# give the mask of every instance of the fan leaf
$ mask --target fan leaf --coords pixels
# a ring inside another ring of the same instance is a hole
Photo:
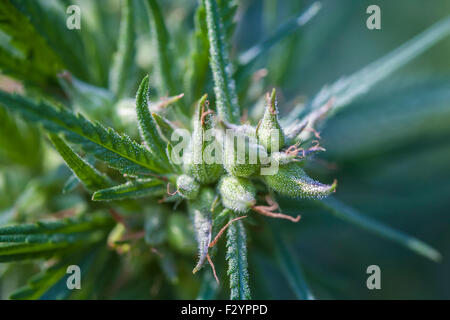
[[[110,166],[124,173],[133,175],[167,171],[166,169],[159,166],[155,161],[152,154],[141,145],[131,140],[128,136],[119,134],[111,128],[106,128],[98,123],[93,124],[80,114],[76,115],[64,108],[55,108],[46,102],[40,102],[38,103],[21,96],[0,91],[0,104],[21,115],[31,121],[40,123],[49,131],[55,133],[63,133],[66,139],[71,142],[81,145],[84,150],[91,153],[100,160],[104,161]]]

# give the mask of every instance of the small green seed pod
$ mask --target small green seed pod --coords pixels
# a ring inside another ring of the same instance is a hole
[[[265,112],[263,117],[257,129],[257,134],[260,144],[266,148],[268,152],[280,150],[284,145],[285,140],[284,136],[283,131],[278,121],[278,113],[276,99],[276,92],[273,88],[271,95],[267,94],[267,103]],[[278,143],[278,150],[271,150],[273,146],[272,143],[272,139],[278,139],[278,141],[274,140]]]
[[[248,177],[256,173],[260,168],[260,158],[261,154],[267,154],[261,145],[259,145],[257,139],[246,134],[238,128],[239,129],[227,129],[225,140],[223,162],[225,168],[230,175],[241,177]]]
[[[212,112],[208,109],[207,100],[206,102],[207,95],[204,95],[199,101],[197,110],[194,117],[192,141],[192,162],[189,167],[191,173],[195,178],[198,181],[202,184],[208,184],[217,181],[223,173],[223,169],[219,161],[214,161],[214,156],[207,150],[214,150],[214,146],[215,142],[212,130],[214,126]]]
[[[331,185],[326,185],[316,181],[307,176],[306,172],[301,168],[302,164],[298,162],[291,162],[286,165],[280,166],[277,173],[273,175],[266,175],[264,178],[268,186],[279,193],[290,197],[301,198],[323,198],[334,192],[337,185],[336,181]]]
[[[243,213],[247,212],[256,201],[255,197],[256,195],[256,190],[254,186],[250,180],[244,178],[231,176],[224,176],[219,183],[219,191],[221,195],[223,205],[227,208],[237,212]]]
[[[178,177],[176,182],[177,188],[178,191],[181,196],[187,199],[195,199],[197,196],[199,192],[200,186],[198,182],[192,177],[188,175],[184,174]]]
[[[296,154],[292,153],[280,152],[272,152],[270,156],[271,163],[278,165],[286,165],[291,162],[296,161]]]

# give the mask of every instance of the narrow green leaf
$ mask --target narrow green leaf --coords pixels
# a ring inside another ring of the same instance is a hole
[[[111,90],[115,95],[117,99],[123,98],[128,94],[128,90],[130,89],[135,69],[135,38],[136,40],[134,21],[134,12],[135,10],[133,0],[123,0],[122,11],[118,43],[118,48],[113,58],[113,63],[110,71],[109,86]]]
[[[230,299],[235,300],[247,300],[251,299],[250,290],[248,282],[248,272],[246,238],[245,228],[241,220],[231,223],[227,232],[227,251],[226,258],[228,262],[228,269],[227,273],[230,278],[230,288],[231,290]],[[231,214],[230,219],[233,218]]]
[[[240,119],[240,110],[234,80],[232,77],[232,69],[228,55],[228,49],[225,40],[223,26],[217,5],[216,0],[204,0],[204,4],[206,11],[206,18],[210,48],[210,62],[214,80],[214,89],[216,97],[217,112],[220,118],[231,123],[238,123]]]
[[[110,216],[98,213],[99,214],[94,214],[54,221],[40,221],[35,223],[31,223],[15,225],[0,227],[0,236],[11,235],[20,235],[43,234],[53,234],[51,233],[68,234],[78,232],[85,232],[102,228],[109,227],[113,221]]]
[[[298,262],[295,254],[284,238],[280,229],[275,226],[272,222],[269,226],[272,231],[274,239],[273,244],[275,248],[275,254],[281,269],[288,283],[298,299],[305,300],[313,300],[314,298],[305,279],[301,268]]]
[[[121,200],[126,199],[153,196],[160,196],[164,195],[167,191],[166,185],[160,180],[149,178],[151,179],[139,179],[127,182],[127,183],[116,186],[109,188],[96,191],[93,195],[92,200],[96,201],[113,200]]]
[[[16,244],[0,245],[0,263],[7,262],[17,261],[22,260],[28,260],[42,258],[48,258],[54,255],[63,251],[68,248],[70,244],[61,242],[63,243],[40,243],[24,244],[20,243]]]
[[[64,160],[67,165],[84,185],[88,191],[93,191],[104,188],[108,187],[110,183],[109,179],[75,153],[64,141],[54,134],[50,134],[49,137],[58,152]]]
[[[238,0],[217,0],[218,9],[221,20],[223,27],[224,40],[228,43],[230,43],[232,39],[233,34],[236,24],[235,16],[238,9]]]
[[[435,249],[420,240],[392,228],[363,215],[356,210],[350,207],[336,199],[331,197],[316,202],[317,204],[334,214],[336,216],[357,226],[374,233],[382,237],[395,242],[409,249],[416,253],[436,262],[440,261],[442,258],[441,254]]]
[[[433,25],[426,30],[383,57],[350,76],[341,78],[333,84],[323,87],[319,93],[313,98],[307,108],[307,111],[312,111],[322,106],[333,97],[334,99],[332,112],[335,112],[369,91],[372,87],[409,62],[446,37],[450,34],[450,16]],[[289,114],[287,118],[289,122],[297,119],[303,112],[297,109]]]
[[[92,153],[98,159],[104,161],[110,166],[121,171],[123,173],[134,175],[156,172],[165,172],[166,168],[161,168],[153,159],[153,155],[143,146],[135,142],[125,135],[120,135],[111,128],[106,128],[98,123],[92,123],[79,114],[75,115],[65,108],[55,108],[46,102],[35,102],[26,98],[25,97],[0,91],[0,104],[15,112],[19,113],[30,121],[40,123],[49,131],[55,133],[63,133],[66,139],[70,142],[80,144],[86,152]]]
[[[261,42],[255,45],[238,56],[238,60],[240,67],[236,73],[246,73],[249,68],[251,68],[258,58],[266,53],[274,46],[294,33],[310,21],[318,13],[322,6],[320,2],[315,2],[295,17],[280,25],[275,32]]]
[[[169,34],[160,8],[158,4],[157,0],[147,0],[152,18],[152,25],[153,27],[155,44],[157,48],[157,67],[160,78],[161,78],[159,92],[160,96],[174,96],[181,93],[180,87],[175,80],[174,75],[179,73],[175,70],[176,65],[175,61],[171,54],[172,50],[170,46],[171,43]],[[186,115],[187,111],[181,99],[175,105],[176,109],[182,114]]]
[[[187,69],[185,81],[186,91],[188,95],[188,101],[193,102],[199,99],[204,92],[208,74],[209,45],[208,34],[206,23],[206,14],[204,6],[201,1],[195,13],[194,28],[193,47],[192,47],[187,65]]]
[[[167,142],[171,141],[172,134],[176,128],[175,125],[165,118],[156,113],[152,113],[152,116],[154,120],[157,124],[160,130],[160,132],[163,137]]]
[[[167,143],[163,139],[158,130],[154,119],[150,113],[148,106],[149,76],[148,75],[142,80],[136,96],[136,110],[140,133],[148,148],[161,165],[170,168],[169,161],[166,151]]]
[[[48,243],[55,244],[66,243],[68,244],[73,243],[88,235],[87,233],[68,234],[64,233],[52,233],[50,234],[24,234],[4,235],[0,235],[0,243],[16,243],[39,244],[43,244]]]
[[[64,194],[71,192],[77,188],[80,183],[80,181],[76,175],[74,174],[72,174],[66,181],[63,187],[62,192]]]
[[[74,249],[100,240],[106,235],[106,231],[112,226],[113,220],[108,216],[99,214],[75,218],[71,218],[58,221],[39,222],[32,224],[24,224],[13,226],[0,227],[0,262],[6,262],[44,257],[49,257],[64,250]]]

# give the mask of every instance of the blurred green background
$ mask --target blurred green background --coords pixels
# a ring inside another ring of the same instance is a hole
[[[391,242],[359,229],[305,203],[304,209],[286,198],[280,203],[287,213],[301,212],[303,217],[299,224],[282,224],[283,232],[303,267],[305,275],[316,297],[326,299],[450,299],[450,38],[447,38],[341,111],[329,121],[322,132],[322,145],[328,150],[310,165],[311,176],[330,182],[337,177],[339,185],[336,197],[365,214],[427,242],[443,254],[443,262],[433,263]],[[258,67],[267,69],[268,73],[263,82],[265,90],[276,86],[282,116],[295,106],[295,102],[314,96],[326,83],[332,83],[342,76],[351,74],[394,49],[450,13],[450,2],[446,0],[370,0],[322,0],[322,9],[308,25],[272,49],[268,55],[258,61]],[[283,23],[313,2],[296,0],[241,0],[232,51],[233,56],[259,42]],[[252,238],[257,229],[249,228],[249,266],[253,298],[295,299],[286,281],[263,250],[252,250],[259,245]],[[193,14],[196,2],[184,0],[160,1],[164,8],[170,30],[181,44],[189,39],[183,36],[183,28],[192,28]],[[0,209],[5,216],[34,172],[21,172],[19,168],[7,172],[0,161],[0,190],[9,192],[0,192]],[[381,30],[367,30],[366,25],[366,7],[375,3],[381,7]],[[373,263],[381,267],[381,290],[367,290],[366,285],[366,268]],[[69,207],[82,202],[78,194],[61,196],[59,188],[51,189],[53,206]],[[103,14],[119,19],[119,1],[112,0],[103,9]],[[0,296],[6,297],[18,280],[4,277],[0,286]],[[106,39],[116,39],[118,28],[113,25],[103,34]],[[48,166],[61,161],[53,152],[40,166]],[[152,57],[144,53],[138,56],[140,66],[151,63]],[[30,161],[36,158],[33,141],[25,137],[23,142],[30,144]],[[37,208],[47,201],[46,194],[31,200]],[[69,170],[61,168],[55,175],[66,177]],[[106,53],[103,58],[107,64],[112,56]],[[80,1],[81,5],[88,5],[88,1]]]
[[[447,38],[374,88],[370,93],[354,102],[328,122],[322,133],[323,143],[327,150],[323,156],[329,164],[317,163],[318,173],[328,167],[328,182],[335,176],[339,182],[337,197],[362,212],[428,242],[443,253],[443,262],[436,264],[410,253],[390,242],[360,230],[322,212],[305,213],[302,219],[302,227],[289,226],[289,236],[305,268],[306,275],[317,281],[311,282],[312,290],[320,297],[351,299],[450,299],[450,293],[450,88],[450,39]],[[274,50],[273,55],[283,53],[289,57],[289,63],[280,54],[279,59],[284,69],[277,82],[288,101],[298,95],[312,96],[326,83],[331,83],[344,75],[349,75],[383,55],[450,13],[450,1],[395,1],[324,1],[322,11],[295,39],[285,41],[284,47]],[[261,6],[272,1],[254,1],[248,4],[252,8],[236,33],[240,46],[245,47],[252,44],[254,32],[247,31],[262,24]],[[382,290],[367,290],[365,283],[367,278],[366,267],[372,264],[380,265],[382,275]],[[380,5],[382,30],[368,30],[365,24],[367,16],[366,7],[372,4]],[[278,1],[276,24],[290,16],[298,1]],[[282,292],[286,284],[281,276],[273,280],[274,292]],[[269,274],[275,274],[277,270],[271,269]],[[291,212],[296,212],[297,208],[292,207]],[[278,65],[269,65],[278,70]]]

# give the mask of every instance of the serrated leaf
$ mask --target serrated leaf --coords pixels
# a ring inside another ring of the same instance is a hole
[[[0,91],[0,104],[15,112],[19,113],[29,121],[41,123],[48,131],[55,133],[63,133],[66,139],[71,142],[79,144],[86,152],[91,153],[100,160],[104,161],[110,166],[124,173],[133,175],[157,172],[167,172],[164,168],[160,167],[153,159],[153,155],[141,145],[130,139],[128,136],[119,134],[111,128],[106,128],[98,123],[93,124],[80,114],[75,115],[65,108],[55,108],[46,102],[42,101],[38,103],[21,96]]]
[[[96,201],[115,200],[131,199],[143,197],[158,196],[164,195],[167,191],[166,185],[160,180],[151,178],[149,179],[138,179],[130,181],[124,184],[119,185],[109,188],[96,191],[93,195],[92,200]]]
[[[228,262],[228,269],[227,273],[230,278],[230,291],[231,289],[230,298],[232,300],[247,300],[251,299],[250,290],[248,282],[248,273],[246,235],[244,226],[241,220],[232,223],[228,228],[227,233],[227,251],[226,258]],[[233,219],[231,215],[229,219]]]
[[[68,234],[76,232],[84,232],[110,226],[113,220],[109,216],[102,214],[92,214],[83,216],[54,221],[41,221],[34,223],[27,223],[23,224],[0,227],[0,236],[11,235],[20,235],[43,234],[51,234],[53,233]]]
[[[206,11],[206,18],[208,33],[210,53],[210,63],[214,80],[214,88],[216,99],[216,106],[218,115],[221,119],[231,123],[238,123],[240,119],[240,110],[234,80],[232,77],[232,69],[228,55],[228,49],[225,40],[224,31],[216,0],[204,0],[204,4]]]
[[[153,117],[150,113],[148,106],[149,76],[145,76],[139,87],[136,97],[136,110],[139,128],[140,133],[148,148],[161,165],[170,168],[169,160],[166,151],[167,144],[161,136],[157,128],[156,123]]]
[[[436,262],[440,261],[442,257],[438,251],[427,244],[416,238],[394,229],[379,222],[363,215],[354,209],[334,198],[331,197],[317,202],[315,203],[329,211],[336,216],[361,228],[376,234],[382,237],[395,242],[424,257]]]
[[[75,153],[64,141],[54,134],[50,134],[49,137],[58,152],[64,160],[67,165],[84,185],[88,191],[93,191],[104,188],[108,187],[110,183],[109,179]]]
[[[70,218],[58,221],[45,221],[32,224],[24,224],[12,226],[0,227],[0,262],[6,262],[44,257],[49,257],[60,252],[77,248],[98,241],[104,237],[106,232],[114,222],[109,216],[101,215],[96,215],[77,218]]]

